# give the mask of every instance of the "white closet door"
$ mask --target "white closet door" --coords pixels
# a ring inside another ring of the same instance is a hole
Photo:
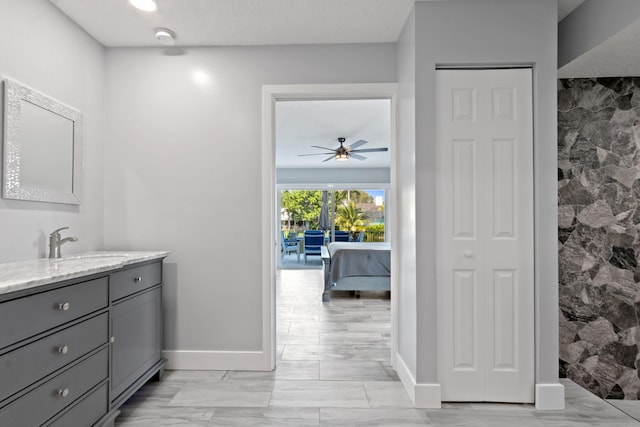
[[[439,116],[437,133],[438,169],[438,213],[439,245],[438,274],[439,322],[439,372],[443,401],[477,401],[534,402],[534,291],[532,74],[531,69],[493,69],[489,70],[438,70],[437,75]]]

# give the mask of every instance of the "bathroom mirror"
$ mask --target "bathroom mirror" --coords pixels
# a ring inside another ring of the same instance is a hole
[[[79,112],[51,98],[11,80],[4,80],[4,105],[3,198],[70,204],[80,204],[80,196],[82,160],[81,144],[82,117]]]

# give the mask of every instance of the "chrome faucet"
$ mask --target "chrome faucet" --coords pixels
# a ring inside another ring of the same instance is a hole
[[[64,243],[69,242],[74,242],[79,240],[75,237],[67,237],[61,240],[60,231],[70,228],[68,227],[62,227],[52,232],[49,237],[49,245],[50,249],[49,254],[49,258],[61,258],[60,248]]]

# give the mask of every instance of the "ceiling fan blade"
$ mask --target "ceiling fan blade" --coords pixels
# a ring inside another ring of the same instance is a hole
[[[325,149],[325,150],[334,151],[335,153],[336,149],[329,148],[315,145],[311,145],[311,147]]]
[[[350,152],[349,155],[350,158],[354,158],[360,160],[365,160],[366,158],[367,157],[356,154]]]
[[[370,148],[368,149],[362,149],[352,150],[351,149],[350,154],[356,152],[379,152],[388,151],[388,148]]]
[[[326,162],[330,160],[335,159],[335,154],[332,155],[326,159],[321,162]]]
[[[361,139],[349,145],[351,150],[368,143],[369,142]]]
[[[322,155],[326,155],[330,154],[335,156],[335,153],[315,153],[311,154],[304,154],[298,155],[298,157],[311,156]]]

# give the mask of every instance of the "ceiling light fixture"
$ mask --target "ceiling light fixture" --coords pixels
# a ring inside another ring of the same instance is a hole
[[[349,157],[347,152],[338,152],[340,153],[336,154],[336,160],[339,161],[344,161],[348,160]]]
[[[175,43],[175,35],[171,30],[164,28],[158,28],[154,30],[154,31],[156,39],[161,43],[165,45],[174,45]]]
[[[129,0],[129,3],[136,8],[143,11],[148,12],[152,12],[156,10],[157,6],[154,0]]]

